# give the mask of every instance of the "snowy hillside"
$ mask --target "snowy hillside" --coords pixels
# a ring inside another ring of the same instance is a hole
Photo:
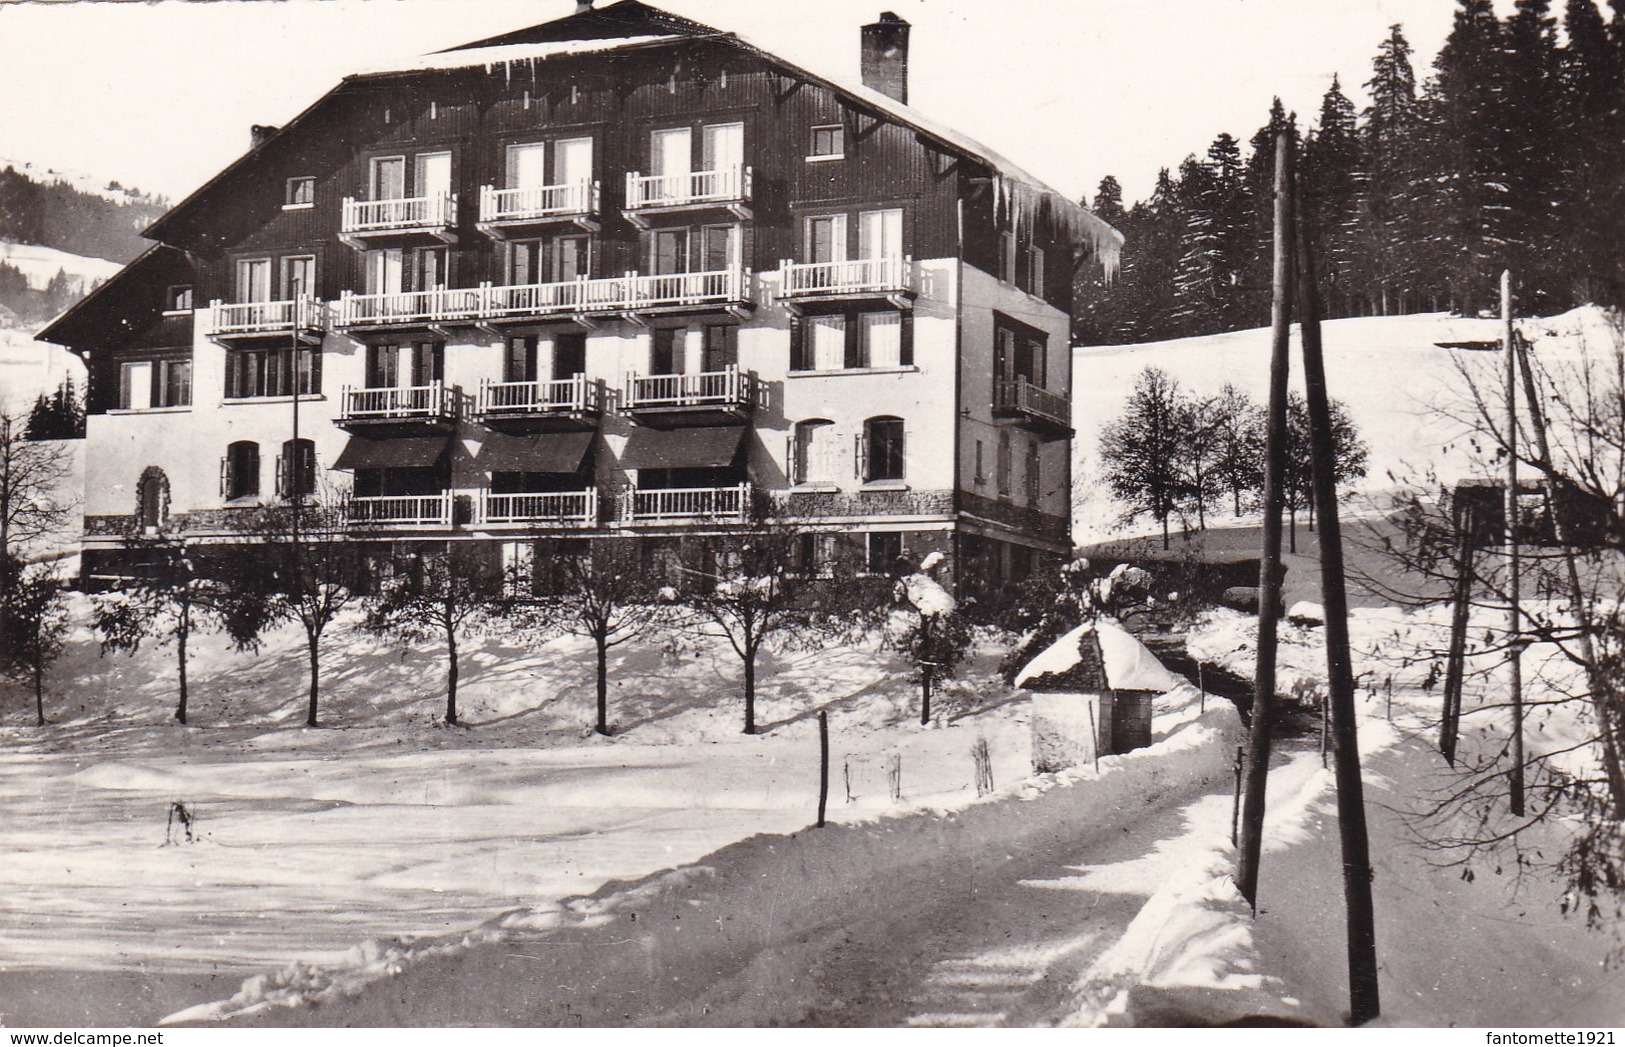
[[[113,261],[79,255],[36,244],[21,244],[0,240],[0,262],[17,269],[24,274],[31,289],[44,290],[59,272],[65,273],[78,293],[84,294],[96,283],[106,280],[122,268],[121,264]]]
[[[58,170],[42,164],[0,157],[0,170],[10,167],[37,183],[44,185],[59,184],[66,185],[81,193],[98,196],[117,204],[152,204],[156,199],[140,192],[126,189],[112,181],[81,172]]]
[[[82,361],[63,347],[35,340],[33,330],[0,325],[0,410],[25,414],[40,394],[54,391],[66,377],[72,377],[76,387],[82,393],[85,387],[85,368]]]
[[[1363,491],[1377,492],[1422,479],[1430,468],[1444,481],[1474,474],[1474,458],[1461,420],[1462,368],[1474,373],[1494,372],[1497,353],[1458,347],[1466,343],[1493,343],[1500,337],[1499,321],[1428,314],[1334,320],[1322,325],[1330,394],[1347,405],[1371,452]],[[1081,347],[1074,350],[1073,404],[1075,477],[1074,541],[1085,543],[1112,535],[1118,511],[1101,485],[1098,451],[1101,427],[1121,414],[1136,377],[1149,366],[1171,373],[1187,391],[1213,395],[1229,382],[1261,404],[1267,398],[1270,331],[1256,329],[1142,345]],[[1584,338],[1603,339],[1609,336],[1597,310],[1585,309],[1551,319],[1519,321],[1540,357],[1578,352]],[[1294,332],[1292,386],[1303,389],[1301,354]]]

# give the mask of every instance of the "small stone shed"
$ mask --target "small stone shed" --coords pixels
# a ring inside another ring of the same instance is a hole
[[[1173,689],[1179,682],[1139,640],[1111,618],[1085,623],[1061,637],[1023,667],[1014,684],[1032,693],[1033,764],[1038,773],[1091,763],[1099,756],[1121,753],[1151,744],[1152,699]]]

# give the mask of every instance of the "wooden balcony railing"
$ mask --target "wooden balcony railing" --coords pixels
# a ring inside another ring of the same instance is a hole
[[[325,304],[307,295],[291,300],[263,302],[228,303],[217,300],[212,302],[208,322],[210,334],[219,335],[265,334],[324,329],[328,326],[328,311]]]
[[[624,310],[630,299],[628,280],[624,277],[599,279],[580,278],[570,281],[518,285],[488,286],[480,289],[484,297],[478,313],[482,318],[494,319]]]
[[[626,209],[633,210],[642,208],[667,207],[703,204],[719,204],[750,201],[752,189],[752,170],[748,165],[738,164],[715,170],[690,172],[668,175],[645,175],[630,171],[626,176]]]
[[[995,382],[994,410],[1012,411],[1052,422],[1060,426],[1067,427],[1071,426],[1070,405],[1067,397],[1044,389],[1025,379],[1017,379]]]
[[[455,398],[444,382],[434,382],[426,385],[407,387],[369,388],[345,387],[342,392],[341,420],[438,419],[451,417]]]
[[[867,293],[906,292],[911,290],[911,259],[906,256],[889,256],[880,258],[808,263],[796,263],[785,259],[780,266],[780,294],[786,297],[802,295],[833,295]]]
[[[453,497],[450,491],[432,495],[352,497],[347,504],[347,517],[351,525],[413,526],[450,527],[452,518]]]
[[[626,410],[713,406],[722,407],[749,406],[755,401],[755,375],[732,365],[722,371],[648,376],[629,376],[623,405]]]
[[[750,298],[751,271],[738,265],[721,270],[661,275],[628,275],[629,300],[626,307],[633,310],[666,306],[685,306],[749,302]]]
[[[450,228],[457,224],[458,203],[456,194],[443,193],[430,196],[376,200],[359,200],[347,197],[343,199],[341,209],[341,234],[357,234]]]
[[[345,292],[338,303],[337,327],[369,325],[448,322],[475,320],[483,315],[487,300],[486,287],[470,288],[439,288],[431,290],[372,294],[356,294]]]
[[[628,521],[652,521],[698,519],[744,519],[748,512],[751,499],[751,488],[748,482],[729,487],[638,490],[631,491],[624,507],[624,518]]]
[[[483,223],[512,222],[563,216],[596,214],[599,209],[600,190],[597,181],[584,180],[579,182],[557,185],[500,189],[487,185],[480,189],[479,221]]]
[[[567,379],[509,382],[482,381],[478,402],[480,413],[535,413],[558,412],[582,413],[602,411],[603,387],[599,380],[589,380],[581,373]]]
[[[501,494],[483,491],[480,500],[480,521],[489,524],[552,524],[571,527],[592,527],[598,523],[598,493],[595,488],[583,491]]]

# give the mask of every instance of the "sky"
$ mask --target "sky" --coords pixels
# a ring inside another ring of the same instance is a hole
[[[858,81],[858,28],[888,8],[911,22],[910,101],[923,112],[981,141],[1071,197],[1092,196],[1103,175],[1116,175],[1130,202],[1149,194],[1158,169],[1202,152],[1221,130],[1245,141],[1265,121],[1273,95],[1310,121],[1334,73],[1362,109],[1372,59],[1390,24],[1403,23],[1420,81],[1450,26],[1454,0],[656,0],[656,6],[728,30],[821,74]],[[0,2],[0,158],[84,173],[179,200],[247,150],[250,124],[284,124],[348,73],[571,14],[576,0],[166,0],[151,2]]]

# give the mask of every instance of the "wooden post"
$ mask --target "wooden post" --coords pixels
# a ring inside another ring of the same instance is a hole
[[[819,713],[820,769],[817,827],[824,827],[826,823],[826,815],[829,781],[829,742],[827,712],[821,709]]]
[[[1099,758],[1100,738],[1094,710],[1094,704],[1090,703],[1088,707],[1091,729],[1092,748],[1094,769],[1097,775],[1099,770]]]
[[[1347,596],[1334,463],[1335,449],[1320,332],[1314,261],[1302,226],[1297,231],[1298,300],[1312,453],[1314,500],[1318,507],[1321,580],[1337,798],[1347,924],[1347,955],[1349,975],[1350,1025],[1361,1026],[1380,1014],[1379,990],[1371,886],[1372,876],[1357,736],[1355,690],[1349,637]]]
[[[1511,294],[1511,275],[1508,269],[1501,275],[1501,305],[1505,359],[1505,378],[1507,476],[1505,538],[1507,544],[1508,592],[1507,659],[1512,710],[1510,792],[1510,808],[1513,815],[1522,816],[1525,810],[1523,715],[1521,668],[1521,649],[1520,566],[1518,546],[1517,368]]]
[[[1237,885],[1255,912],[1270,753],[1281,580],[1280,576],[1287,393],[1291,307],[1293,237],[1292,178],[1293,144],[1291,133],[1283,130],[1276,135],[1272,320],[1272,346],[1265,457],[1263,547],[1261,556],[1255,678],[1248,755],[1240,831]]]
[[[1231,838],[1233,847],[1237,844],[1238,825],[1244,765],[1244,750],[1243,746],[1237,746],[1234,764],[1234,791],[1232,815]]]
[[[1440,751],[1450,766],[1454,767],[1458,740],[1464,676],[1466,635],[1468,630],[1475,560],[1473,545],[1476,520],[1471,506],[1458,509],[1453,515],[1457,522],[1456,578],[1454,586],[1450,643],[1447,656],[1440,729]]]
[[[1206,698],[1204,665],[1199,660],[1197,663],[1200,700],[1199,713],[1205,713],[1205,698]]]

